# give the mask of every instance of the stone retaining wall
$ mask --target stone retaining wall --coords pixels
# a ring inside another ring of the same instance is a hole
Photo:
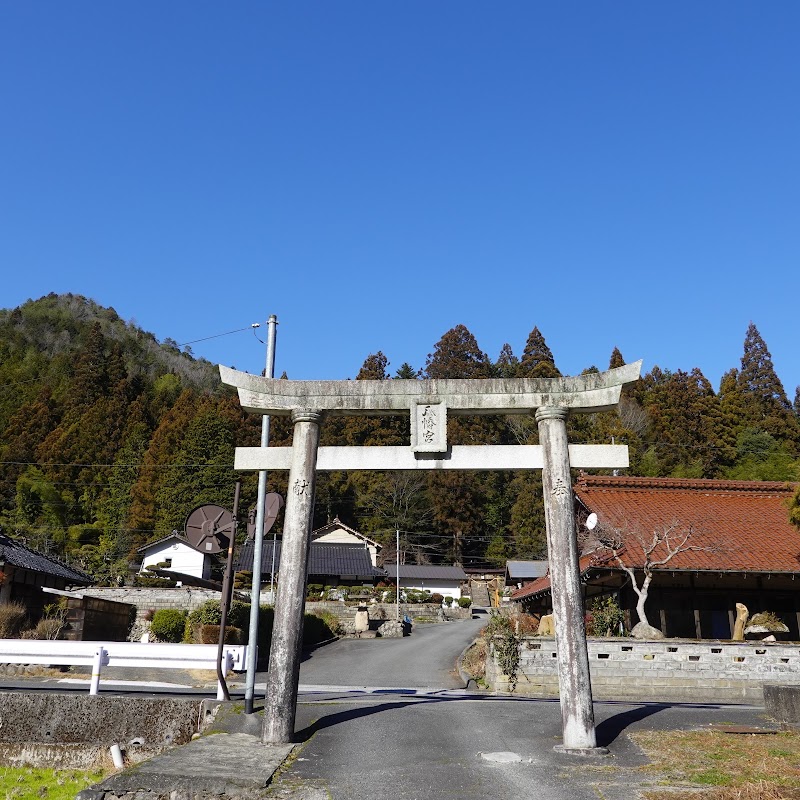
[[[440,604],[408,604],[400,603],[400,616],[406,615],[413,620],[428,622],[471,618],[471,612],[469,608],[463,609],[459,607],[443,609]],[[359,605],[333,601],[313,602],[307,602],[305,608],[307,613],[313,613],[326,612],[334,615],[341,620],[353,620]],[[371,620],[386,620],[395,619],[397,611],[397,604],[371,603],[365,603]]]
[[[149,609],[157,610],[165,608],[191,611],[200,606],[210,599],[220,600],[220,592],[209,589],[186,586],[171,588],[125,587],[90,588],[80,591],[84,595],[132,604],[136,607],[136,624],[141,626],[144,622],[144,616]],[[423,617],[427,621],[438,622],[439,612],[443,610],[446,619],[469,619],[472,615],[470,609],[455,608],[443,609],[439,605],[427,604],[404,604],[400,603],[400,615],[406,614],[413,620]],[[325,611],[345,620],[353,620],[358,606],[339,602],[306,602],[306,611],[310,613]],[[367,604],[372,619],[394,619],[396,612],[395,604],[377,604]],[[262,604],[267,599],[262,593]]]
[[[144,624],[144,616],[148,610],[173,609],[191,611],[200,606],[210,599],[220,600],[220,592],[209,589],[187,586],[171,588],[127,587],[92,587],[80,590],[82,594],[114,601],[132,604],[136,607],[136,624]]]
[[[679,702],[763,703],[763,684],[800,685],[800,644],[681,640],[643,642],[630,639],[588,639],[588,647],[593,695],[596,700],[668,701]],[[555,640],[551,638],[524,637],[521,644],[516,694],[546,698],[558,697],[557,656]],[[502,674],[492,654],[487,658],[486,675],[490,687],[496,691],[509,691],[509,677]]]

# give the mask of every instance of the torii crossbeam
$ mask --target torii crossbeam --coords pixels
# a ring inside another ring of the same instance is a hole
[[[236,470],[289,469],[289,492],[285,513],[281,574],[276,600],[263,733],[264,743],[288,743],[294,734],[309,540],[313,521],[315,478],[317,470],[382,469],[542,469],[548,549],[557,644],[563,737],[562,751],[578,754],[597,754],[594,719],[579,569],[570,468],[620,468],[628,466],[627,446],[568,445],[566,420],[569,413],[591,413],[616,408],[623,386],[639,379],[641,361],[599,373],[551,379],[296,381],[258,377],[220,366],[222,382],[237,387],[243,409],[263,415],[290,415],[295,428],[292,448],[236,448]],[[411,415],[411,447],[319,447],[320,426],[325,416]],[[447,441],[447,416],[476,414],[529,415],[537,419],[540,446],[450,446]]]

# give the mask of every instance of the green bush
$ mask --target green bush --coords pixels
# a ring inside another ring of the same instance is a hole
[[[175,643],[182,641],[186,622],[186,613],[175,609],[161,609],[155,612],[150,628],[153,635],[162,642]]]
[[[316,601],[320,600],[324,589],[323,585],[319,584],[308,584],[306,591],[306,596],[307,600]]]
[[[620,626],[624,620],[624,613],[620,608],[615,596],[608,596],[604,598],[595,598],[587,607],[587,634],[595,636],[618,635]]]
[[[221,625],[221,600],[212,599],[207,601],[189,614],[190,621],[195,624]],[[227,625],[242,628],[249,627],[250,604],[237,600],[233,600],[228,610]]]
[[[470,597],[460,597],[457,602],[460,608],[468,608],[471,606],[472,602]]]
[[[338,619],[335,615],[325,612],[317,614],[305,613],[303,633],[303,647],[309,647],[334,637],[339,628],[339,623]]]
[[[172,588],[176,586],[176,581],[174,580],[140,574],[134,575],[133,585],[137,587],[148,588]]]

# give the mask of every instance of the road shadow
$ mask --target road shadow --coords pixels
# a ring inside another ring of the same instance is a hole
[[[597,746],[607,747],[615,741],[622,732],[632,725],[669,708],[668,704],[648,704],[648,705],[635,707],[611,716],[599,723],[596,727]]]

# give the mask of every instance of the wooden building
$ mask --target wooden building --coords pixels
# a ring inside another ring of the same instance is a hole
[[[797,486],[789,483],[581,475],[574,488],[579,520],[596,513],[600,531],[619,531],[618,544],[627,532],[637,531],[651,542],[653,533],[674,530],[673,542],[690,530],[684,549],[655,570],[646,605],[648,620],[670,637],[725,640],[732,636],[736,602],[745,604],[752,614],[763,611],[774,611],[790,629],[785,638],[800,640],[800,532],[788,522],[788,502]],[[594,536],[584,529],[581,535],[586,538],[579,565],[587,602],[598,596],[615,595],[625,612],[627,629],[638,621],[635,610],[637,597],[613,551],[603,544],[604,535]],[[518,589],[510,599],[532,613],[542,613],[551,610],[550,579],[547,575]],[[634,536],[615,549],[624,565],[633,568],[640,586],[645,552]],[[654,552],[655,561],[665,554],[663,543]]]

